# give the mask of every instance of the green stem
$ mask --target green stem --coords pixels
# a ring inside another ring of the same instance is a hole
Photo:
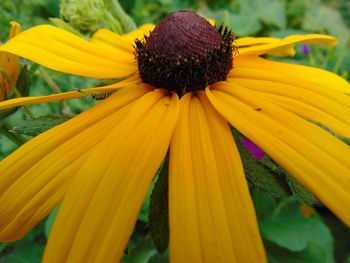
[[[56,84],[53,80],[45,70],[41,68],[39,68],[38,71],[40,75],[43,79],[48,85],[51,90],[55,93],[61,93],[62,91]]]
[[[309,61],[310,66],[315,66],[316,64],[316,62],[314,54],[312,49],[310,46],[309,53],[309,57],[308,55]]]
[[[34,119],[35,117],[31,111],[27,106],[24,105],[22,106],[25,111],[29,117],[30,119]],[[18,91],[16,87],[13,88],[15,94],[18,98],[22,97],[22,96],[19,91]]]
[[[350,43],[350,36],[347,41],[344,45],[344,46],[341,51],[339,55],[338,54],[338,58],[335,65],[333,69],[333,72],[337,74],[345,56],[345,54],[347,51],[349,47]]]
[[[19,146],[23,145],[26,141],[24,138],[18,135],[12,134],[14,133],[9,132],[9,128],[6,123],[2,122],[1,124],[0,122],[0,133],[7,137],[9,139],[13,142]]]
[[[126,33],[136,29],[136,25],[135,23],[130,16],[128,16],[121,6],[118,0],[113,0],[105,1],[107,0],[104,1],[107,7],[108,6],[110,5],[111,8],[110,9],[113,14],[121,24],[123,28],[124,33]]]
[[[39,68],[38,70],[39,74],[42,78],[47,84],[51,90],[55,93],[62,93],[62,91],[51,77],[43,68]],[[62,112],[63,112],[70,116],[73,116],[73,114],[70,107],[69,106],[66,101],[62,101]]]

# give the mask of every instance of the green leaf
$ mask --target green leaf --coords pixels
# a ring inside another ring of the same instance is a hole
[[[321,263],[325,262],[326,255],[324,251],[320,246],[313,242],[310,242],[304,250],[299,252],[292,252],[286,249],[277,246],[271,243],[269,244],[265,244],[268,253],[269,263],[299,263],[303,262],[312,263]]]
[[[287,25],[286,14],[286,9],[284,1],[274,0],[240,0],[240,10],[242,14],[247,17],[249,16],[251,17],[255,16],[258,19],[266,24],[275,26],[281,29],[285,29]]]
[[[296,194],[300,199],[300,201],[309,205],[314,205],[319,202],[318,201],[314,195],[308,190],[302,186],[293,178],[289,176],[286,176],[287,182],[293,194]]]
[[[263,238],[268,241],[271,242],[280,247],[295,252],[302,252],[304,253],[310,249],[309,246],[313,249],[322,250],[324,255],[321,262],[317,257],[316,261],[305,261],[308,262],[320,262],[331,263],[334,262],[333,249],[333,238],[327,226],[323,223],[318,215],[314,213],[309,216],[304,216],[301,211],[300,206],[295,197],[291,197],[286,199],[285,199],[276,206],[270,215],[271,216],[265,218],[260,221],[260,228]]]
[[[40,224],[22,239],[18,241],[10,243],[2,243],[6,246],[0,252],[0,263],[40,263],[42,256],[46,240],[43,234],[43,224]]]
[[[249,16],[242,14],[231,14],[229,17],[228,24],[238,37],[239,36],[247,36],[254,35],[262,29],[262,26],[258,19],[254,16]]]
[[[240,153],[246,177],[251,187],[252,188],[270,196],[277,198],[281,198],[289,196],[293,194],[297,195],[300,200],[309,205],[313,205],[318,202],[313,194],[298,183],[295,179],[291,177],[279,167],[267,156],[266,156],[260,160],[256,160],[244,147],[240,141],[241,134],[237,130],[233,129],[233,133],[237,147]]]
[[[285,181],[285,177],[275,172],[263,164],[259,161],[254,159],[250,154],[244,147],[240,141],[236,132],[235,133],[234,138],[242,160],[245,174],[251,187],[261,192],[276,198],[280,198],[285,197],[290,195],[291,193],[288,186]]]
[[[151,196],[152,190],[149,190],[147,194],[143,204],[141,210],[139,214],[138,219],[139,220],[145,223],[147,223],[149,215],[150,200]]]
[[[28,96],[29,92],[29,88],[31,84],[31,74],[32,74],[31,70],[29,70],[27,65],[24,65],[22,68],[20,73],[16,84],[16,88],[20,95],[23,96]]]
[[[269,195],[267,195],[258,190],[254,189],[251,192],[252,200],[253,198],[254,205],[258,219],[260,221],[271,216],[271,214],[274,208],[277,204],[277,199]]]
[[[331,231],[333,236],[334,236],[335,246],[335,256],[336,262],[346,262],[348,256],[350,260],[350,228],[343,223],[333,214],[328,210],[327,209],[323,209],[322,214],[322,216],[325,222]]]
[[[36,136],[46,131],[47,130],[65,122],[65,121],[69,119],[67,117],[59,116],[53,116],[49,115],[47,116],[43,116],[36,118],[23,120],[19,122],[16,122],[10,131],[16,134],[20,134],[32,136]]]
[[[160,253],[164,252],[168,246],[169,240],[168,212],[168,160],[166,159],[163,165],[159,174],[158,179],[153,190],[151,197],[150,207],[149,220],[150,233],[154,244],[159,252]]]
[[[60,206],[61,205],[57,205],[47,218],[45,222],[45,226],[44,230],[46,238],[48,238],[50,234],[53,224],[57,216]]]
[[[343,19],[338,11],[330,7],[326,6],[319,6],[312,8],[311,7],[305,15],[302,27],[307,30],[320,32],[321,34],[326,32],[344,40],[345,42],[349,38],[350,34],[350,30],[346,25]]]
[[[147,236],[137,241],[134,245],[130,250],[128,255],[125,255],[122,259],[121,263],[145,263],[149,262],[152,257],[156,255],[157,255],[157,251],[155,249],[149,236]]]
[[[235,14],[223,9],[217,11],[213,11],[208,8],[205,12],[205,17],[211,18],[215,20],[217,25],[225,24],[229,26],[237,36],[243,36],[254,35],[262,29],[262,26],[258,19],[254,16],[249,16],[241,14]]]
[[[152,182],[150,187],[148,191],[141,209],[138,219],[143,222],[146,223],[148,222],[150,209],[151,197],[153,190],[158,179],[160,175],[163,171],[164,167],[164,163],[163,163],[157,172],[157,173],[153,181]]]

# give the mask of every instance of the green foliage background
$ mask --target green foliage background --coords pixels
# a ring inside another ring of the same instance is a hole
[[[213,18],[219,23],[227,23],[239,37],[248,35],[281,37],[290,34],[308,33],[313,32],[330,34],[339,38],[339,45],[335,47],[310,46],[310,54],[304,54],[301,50],[301,46],[297,46],[297,55],[292,58],[282,58],[289,62],[315,66],[327,69],[349,79],[350,59],[350,2],[346,0],[333,1],[329,0],[238,0],[234,1],[224,0],[209,0],[205,1],[191,0],[120,0],[122,6],[138,25],[148,22],[156,23],[169,12],[182,9],[192,9],[209,18]],[[260,227],[270,262],[277,263],[297,263],[301,262],[330,263],[335,262],[350,263],[350,231],[327,209],[320,204],[316,205],[314,212],[309,217],[302,214],[300,196],[294,195],[288,196],[283,193],[273,195],[258,185],[251,185],[253,198],[257,211]],[[161,171],[157,177],[162,178],[156,186],[151,200],[151,190],[148,195],[122,262],[168,262],[167,239],[165,219],[167,214],[166,202],[161,198],[164,194],[164,176]],[[21,108],[14,114],[2,121],[1,127],[5,127],[9,133],[0,133],[0,160],[14,151],[23,141],[27,140],[49,128],[58,124],[96,103],[90,98],[72,101],[30,106],[29,110],[33,116],[28,116],[28,108]],[[9,21],[18,21],[26,28],[48,22],[49,17],[59,17],[59,0],[0,0],[0,41],[6,41],[9,28]],[[26,263],[39,262],[48,236],[58,208],[52,214],[22,240],[14,243],[0,243],[0,263]],[[98,83],[96,80],[64,75],[24,61],[30,73],[30,95],[41,95],[93,86]],[[263,174],[270,170],[266,168],[256,167],[256,171]],[[16,142],[10,137],[14,133],[20,140]],[[248,164],[254,168],[258,164]]]

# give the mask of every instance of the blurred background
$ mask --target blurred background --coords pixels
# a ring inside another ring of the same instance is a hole
[[[272,58],[280,60],[323,68],[338,74],[349,81],[350,77],[350,0],[344,0],[209,0],[205,1],[191,0],[119,0],[68,0],[0,0],[0,43],[7,41],[10,21],[17,21],[26,29],[39,24],[52,23],[70,30],[87,38],[98,28],[107,27],[119,33],[124,33],[144,23],[156,23],[170,12],[183,9],[195,10],[204,17],[215,19],[217,24],[225,23],[230,26],[237,36],[267,36],[282,37],[292,34],[317,33],[329,34],[338,38],[339,44],[333,47],[317,46],[302,44],[296,46],[296,56],[289,58]],[[314,209],[307,205],[309,196],[303,199],[303,193],[286,196],[278,196],[250,186],[258,217],[261,231],[270,262],[287,263],[309,262],[314,263],[330,263],[335,262],[350,263],[350,230],[339,221],[331,212],[316,201]],[[23,107],[2,121],[2,125],[10,128],[11,133],[16,135],[20,140],[11,139],[11,134],[0,134],[0,159],[4,158],[25,141],[51,127],[63,122],[97,102],[90,98],[85,99],[31,106],[29,116],[28,109]],[[123,262],[168,262],[166,212],[166,203],[155,199],[150,208],[151,196],[150,190],[141,212],[133,235],[125,252]],[[22,79],[30,95],[42,95],[90,87],[101,84],[99,80],[70,76],[46,69],[24,60],[22,66],[28,74]],[[56,213],[58,208],[23,240],[13,243],[0,243],[0,263],[10,263],[39,262]],[[117,18],[118,14],[122,14],[124,19]],[[150,213],[154,218],[150,222]]]

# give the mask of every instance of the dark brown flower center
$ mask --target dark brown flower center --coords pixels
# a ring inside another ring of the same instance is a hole
[[[233,61],[232,53],[234,48],[232,44],[234,39],[233,33],[226,28],[222,27],[218,29],[214,27],[206,20],[195,13],[190,11],[181,11],[172,13],[163,19],[144,41],[135,40],[135,54],[137,59],[139,72],[140,76],[144,82],[159,87],[174,91],[180,96],[188,92],[199,90],[218,81],[225,80],[228,73],[232,67]]]

